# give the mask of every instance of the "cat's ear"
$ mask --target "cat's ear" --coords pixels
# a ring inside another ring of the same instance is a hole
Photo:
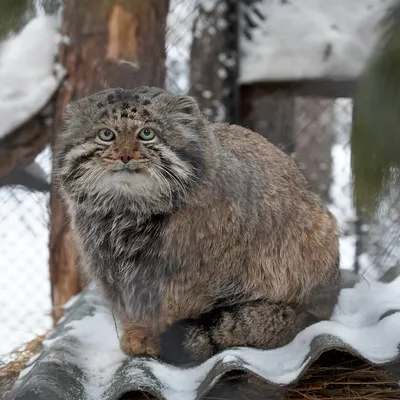
[[[64,111],[63,116],[63,126],[66,127],[77,118],[77,112],[75,104],[72,102],[73,103],[68,103]],[[65,129],[61,130],[64,131],[64,130]]]
[[[79,118],[87,116],[91,116],[92,114],[91,102],[86,98],[81,98],[83,99],[73,101],[67,104],[65,111],[65,117],[67,120],[72,119]]]
[[[81,107],[80,106],[78,103],[78,101],[73,101],[69,103],[68,103],[65,109],[65,116],[67,119],[75,117],[79,115]]]
[[[65,109],[64,115],[65,119],[69,119],[73,117],[76,111],[74,103],[70,103],[72,102],[68,103]]]
[[[177,110],[182,113],[190,115],[198,116],[200,114],[200,110],[197,102],[195,98],[190,96],[179,96],[176,101],[175,105]]]

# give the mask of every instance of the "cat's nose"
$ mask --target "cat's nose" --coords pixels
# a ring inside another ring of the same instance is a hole
[[[120,156],[120,160],[125,163],[128,163],[132,158],[132,156],[130,154],[126,153],[121,153]]]

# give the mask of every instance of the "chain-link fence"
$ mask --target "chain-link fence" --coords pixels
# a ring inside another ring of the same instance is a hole
[[[29,190],[21,186],[5,187],[0,188],[0,333],[0,358],[14,348],[44,332],[51,327],[51,309],[50,286],[48,262],[49,254],[48,243],[49,229],[49,213],[48,209],[49,199],[49,193]],[[51,167],[50,150],[46,149],[35,160],[48,175]]]
[[[296,148],[296,158],[299,165],[315,190],[321,195],[337,219],[340,230],[341,269],[351,270],[366,279],[379,279],[390,270],[397,275],[400,262],[400,249],[399,245],[400,235],[400,209],[399,172],[394,168],[386,192],[380,195],[376,211],[367,218],[363,217],[356,206],[354,185],[354,172],[352,168],[352,146],[351,142],[353,107],[353,99],[345,98],[331,99],[311,98],[296,98],[295,136]],[[365,159],[365,164],[371,163],[371,159]]]
[[[300,168],[309,181],[314,190],[319,193],[337,219],[340,231],[341,268],[353,270],[356,262],[356,245],[357,239],[355,229],[355,224],[357,216],[353,201],[350,140],[352,117],[352,99],[332,99],[313,97],[302,97],[296,99],[295,134],[296,159]]]
[[[14,348],[38,334],[43,333],[52,326],[49,272],[48,262],[49,254],[48,242],[49,236],[49,193],[35,192],[17,187],[2,187],[0,194],[0,357]],[[351,155],[350,142],[352,103],[351,99],[331,99],[315,97],[295,97],[294,118],[295,123],[293,131],[296,155],[298,164],[313,186],[329,205],[339,222],[341,233],[342,268],[353,269],[358,262],[362,273],[370,273],[373,269],[368,248],[361,249],[356,229],[357,215],[354,205],[351,171]],[[193,35],[193,24],[196,18],[195,10],[197,1],[172,0],[168,20],[167,49],[167,88],[176,93],[188,93],[190,86],[190,51]],[[395,238],[385,226],[389,224],[394,230],[393,219],[399,220],[399,213],[394,211],[398,205],[398,191],[390,197],[397,206],[386,206],[386,220],[371,225],[379,232],[375,236],[386,255],[389,247],[392,257],[389,264],[397,260]],[[49,176],[51,167],[51,152],[47,148],[36,160]],[[371,224],[363,224],[361,231],[366,232]],[[203,92],[209,92],[205,86]]]

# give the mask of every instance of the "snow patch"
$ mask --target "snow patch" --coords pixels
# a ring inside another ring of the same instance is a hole
[[[58,46],[62,39],[58,31],[59,25],[58,19],[53,16],[38,16],[30,21],[18,35],[7,40],[0,45],[0,138],[8,134],[26,122],[43,108],[57,89],[65,74],[64,68],[59,65],[55,64],[55,58],[58,52]]]
[[[203,8],[205,12],[212,12],[215,7],[215,0],[200,0],[199,2],[201,7]]]
[[[79,339],[81,345],[80,352],[85,355],[80,357],[82,369],[86,372],[89,379],[87,385],[88,391],[93,397],[93,399],[99,399],[110,383],[115,372],[122,363],[128,357],[120,350],[119,341],[112,316],[108,311],[104,310],[106,312],[97,312],[92,316],[88,316],[79,321],[73,321],[66,325],[73,329],[67,333]]]
[[[226,79],[228,75],[227,70],[224,68],[222,67],[218,69],[217,73],[219,78],[222,79]]]
[[[70,362],[75,362],[84,372],[87,378],[86,388],[92,399],[100,399],[109,386],[116,371],[127,357],[120,349],[118,335],[112,313],[109,309],[102,305],[96,305],[94,314],[86,316],[80,320],[74,320],[65,325],[66,334],[50,339],[46,339],[42,344],[47,348],[55,346],[66,336],[76,338],[78,345],[72,349],[75,355],[71,358]]]
[[[226,363],[231,363],[237,361],[237,358],[231,355],[227,355],[223,358],[223,362]]]
[[[27,367],[31,366],[32,364],[36,362],[39,358],[41,354],[40,352],[36,354],[31,357],[27,363],[26,366]]]
[[[332,202],[329,206],[330,211],[334,214],[337,220],[340,234],[339,242],[340,258],[340,269],[354,270],[356,252],[356,244],[357,238],[355,232],[356,211],[353,200],[353,186],[351,164],[350,132],[352,116],[352,101],[348,99],[338,99],[335,103],[335,112],[334,127],[336,138],[336,142],[332,147],[331,155],[332,157],[332,183],[330,189],[330,197]]]
[[[207,99],[211,99],[212,97],[212,92],[208,90],[204,90],[202,93],[203,98]]]
[[[395,314],[382,320],[376,325],[357,329],[344,326],[334,321],[324,321],[311,326],[300,332],[292,342],[282,348],[266,351],[262,351],[250,349],[242,349],[230,352],[244,360],[248,369],[274,383],[283,385],[288,384],[297,378],[307,365],[312,340],[319,335],[328,334],[335,336],[354,349],[369,361],[378,364],[392,361],[397,357],[399,341],[396,335],[400,328],[400,314]]]
[[[189,88],[189,70],[190,50],[193,38],[192,32],[193,22],[197,16],[196,1],[192,0],[185,1],[179,0],[170,0],[170,11],[167,17],[166,52],[166,89],[176,94],[186,94]]]
[[[63,309],[66,310],[70,309],[80,297],[80,295],[78,294],[73,296],[64,304]]]
[[[379,23],[395,0],[338,0],[332,1],[310,0],[281,1],[277,0],[265,0],[243,9],[247,15],[258,27],[245,30],[251,34],[251,40],[242,33],[239,40],[241,55],[240,82],[247,84],[258,81],[307,79],[326,78],[354,79],[360,74],[379,37]],[[243,18],[241,27],[246,23]],[[264,15],[264,20],[260,18],[260,14]]]
[[[32,365],[26,366],[20,373],[18,378],[19,380],[21,379],[29,373],[32,369],[34,365],[33,363]]]

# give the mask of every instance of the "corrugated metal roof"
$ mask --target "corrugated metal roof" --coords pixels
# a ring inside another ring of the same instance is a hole
[[[323,352],[333,349],[345,350],[374,364],[383,365],[398,359],[400,340],[400,313],[390,310],[400,310],[400,277],[390,284],[360,282],[355,289],[343,289],[337,312],[332,321],[325,321],[308,328],[302,332],[289,344],[283,348],[267,351],[240,348],[227,350],[215,356],[198,367],[182,369],[168,365],[158,360],[128,357],[118,348],[118,327],[111,312],[104,304],[95,287],[89,287],[66,306],[66,314],[46,340],[41,351],[28,364],[15,384],[11,398],[17,400],[83,400],[117,400],[125,393],[133,391],[145,391],[161,399],[201,399],[227,371],[240,370],[251,372],[276,387],[295,382]]]

